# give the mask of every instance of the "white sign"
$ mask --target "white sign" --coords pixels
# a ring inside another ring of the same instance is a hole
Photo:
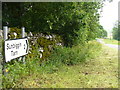
[[[11,40],[5,41],[5,58],[6,62],[11,61],[9,60],[14,59],[21,56],[28,54],[28,39],[26,38],[22,39]]]

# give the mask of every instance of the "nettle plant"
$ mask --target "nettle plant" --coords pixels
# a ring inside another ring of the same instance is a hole
[[[32,58],[37,57],[43,60],[45,60],[45,58],[49,56],[55,45],[59,46],[63,46],[62,39],[59,35],[51,34],[36,33],[28,32],[30,33],[25,33],[25,37],[27,37],[29,41],[29,52],[27,56],[27,57]],[[21,29],[15,28],[11,28],[9,29],[8,38],[11,39],[16,39],[21,38]]]

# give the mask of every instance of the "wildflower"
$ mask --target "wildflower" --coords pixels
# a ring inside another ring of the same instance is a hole
[[[5,72],[8,72],[8,69],[5,69]]]

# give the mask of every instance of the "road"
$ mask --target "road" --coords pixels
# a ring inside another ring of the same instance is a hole
[[[120,45],[109,44],[105,44],[105,42],[101,39],[97,39],[98,43],[99,41],[100,43],[112,48],[116,48],[116,49],[120,50]]]

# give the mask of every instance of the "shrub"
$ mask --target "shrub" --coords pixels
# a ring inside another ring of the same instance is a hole
[[[40,69],[40,66],[39,59],[36,57],[33,58],[35,59],[31,58],[27,58],[24,64],[23,61],[13,60],[12,63],[13,61],[12,65],[11,62],[7,63],[7,64],[5,68],[6,68],[6,74],[2,76],[2,84],[3,88],[17,88],[19,83],[20,82],[28,76],[32,75],[34,73],[38,73]]]
[[[12,27],[14,28],[10,28],[10,30],[8,34],[8,38],[11,39],[15,39],[15,37],[14,33],[18,34],[17,35],[16,39],[17,37],[17,39],[22,37],[21,34],[21,29],[20,29],[16,27]]]
[[[75,46],[71,48],[65,47],[61,47],[59,46],[55,47],[53,53],[52,51],[52,55],[47,59],[52,63],[55,64],[62,63],[67,65],[71,65],[78,64],[81,62],[83,62],[88,59],[94,58],[97,54],[98,53],[99,53],[98,51],[100,50],[101,46],[98,42],[92,41],[91,43],[91,41],[85,44],[86,45],[81,45]]]

